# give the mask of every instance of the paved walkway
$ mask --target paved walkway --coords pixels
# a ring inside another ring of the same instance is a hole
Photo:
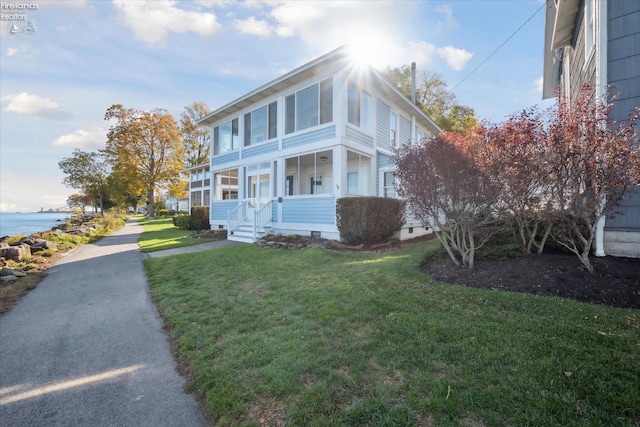
[[[46,278],[8,313],[0,318],[0,426],[207,426],[192,396],[183,392],[184,379],[178,375],[159,316],[150,298],[142,262],[145,257],[136,244],[143,227],[132,219],[124,228],[94,244],[85,245],[73,251],[50,269]]]

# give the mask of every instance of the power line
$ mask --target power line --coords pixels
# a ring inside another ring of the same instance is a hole
[[[465,81],[472,75],[484,64],[496,53],[512,38],[541,10],[544,8],[545,4],[544,4],[539,8],[522,24],[499,46],[485,59],[477,66],[465,77],[458,83],[451,89],[453,90],[455,89]]]

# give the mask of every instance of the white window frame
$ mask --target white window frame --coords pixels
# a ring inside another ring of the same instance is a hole
[[[369,133],[373,133],[373,95],[363,89],[354,81],[349,81],[348,86],[347,118],[347,122]],[[352,96],[354,102],[351,101]],[[355,108],[355,111],[351,110]]]
[[[584,32],[585,56],[584,67],[586,68],[595,50],[596,36],[596,0],[586,0],[585,5],[584,25],[585,33]]]
[[[395,181],[397,178],[395,175],[398,169],[390,168],[383,168],[379,170],[379,193],[380,197],[399,198],[395,189]],[[394,175],[393,197],[386,196],[385,189],[389,187],[387,185],[386,187],[384,178],[386,173],[393,173]]]
[[[390,147],[394,148],[398,147],[399,135],[399,127],[400,115],[391,109],[390,114]],[[395,126],[394,123],[394,116],[395,118]]]
[[[303,88],[285,96],[284,109],[284,134],[287,135],[329,123],[333,121],[333,81],[331,77]],[[298,98],[300,93],[310,89],[315,87],[315,93],[317,97],[317,101],[315,109],[315,115],[308,115],[306,123],[300,121],[301,117],[298,117],[299,109],[299,103]],[[293,108],[293,115],[290,114],[289,108]],[[293,120],[292,124],[289,120]]]

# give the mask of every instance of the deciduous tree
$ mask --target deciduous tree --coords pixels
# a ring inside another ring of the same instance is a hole
[[[114,121],[109,129],[106,152],[118,173],[125,174],[127,180],[140,182],[146,192],[146,196],[149,216],[153,217],[155,212],[154,205],[156,187],[165,187],[180,180],[179,172],[184,166],[184,147],[178,125],[170,114],[166,110],[156,109],[149,111],[141,111],[133,109],[128,109],[117,103],[108,109],[104,119]]]
[[[79,149],[75,149],[72,156],[64,159],[57,164],[66,176],[62,183],[68,186],[82,191],[86,194],[93,194],[97,196],[99,203],[101,213],[103,213],[107,187],[107,178],[110,172],[110,169],[105,156],[103,152],[85,152]]]
[[[195,102],[185,107],[185,111],[181,113],[180,122],[180,128],[185,148],[185,166],[187,167],[199,165],[209,160],[210,142],[210,130],[208,126],[196,124],[199,120],[212,112],[204,102]]]
[[[640,184],[640,151],[637,127],[640,120],[640,107],[635,107],[627,120],[617,122],[607,119],[616,97],[610,96],[606,99],[598,99],[593,85],[584,85],[578,98],[572,103],[560,97],[558,112],[550,127],[548,138],[549,159],[552,163],[553,176],[551,190],[560,220],[551,233],[554,240],[578,256],[585,267],[593,274],[594,270],[589,260],[589,255],[596,232],[598,222],[607,215],[616,216],[616,207],[628,192]]]
[[[530,108],[509,117],[506,121],[499,124],[487,125],[487,139],[493,158],[493,175],[503,183],[500,201],[515,225],[516,237],[523,254],[529,254],[534,247],[541,254],[551,229],[549,210],[550,196],[549,192],[552,174],[546,143],[546,114],[540,112],[535,108]]]
[[[478,123],[474,110],[470,107],[458,104],[455,94],[448,88],[446,83],[439,74],[431,72],[417,72],[416,85],[416,103],[424,113],[434,121],[441,129],[460,134],[464,134],[466,130]],[[411,70],[409,66],[404,65],[398,68],[388,68],[382,73],[399,91],[409,98],[411,97]]]
[[[493,226],[496,221],[495,209],[500,191],[499,184],[481,165],[487,161],[476,161],[482,156],[487,155],[483,134],[475,131],[469,131],[463,136],[444,132],[439,135],[415,144],[406,144],[397,150],[394,157],[397,168],[396,188],[398,195],[404,198],[413,214],[427,227],[431,227],[455,265],[473,268],[476,251],[486,243],[495,230]]]

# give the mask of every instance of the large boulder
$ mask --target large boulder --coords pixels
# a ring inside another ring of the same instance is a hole
[[[34,253],[45,250],[50,250],[57,251],[57,244],[54,242],[42,239],[38,239],[39,241],[31,245],[31,252]]]
[[[7,276],[25,277],[27,274],[21,271],[8,268],[4,267],[0,269],[0,277]]]
[[[31,247],[25,243],[20,245],[12,246],[0,248],[0,257],[18,262],[22,260],[23,257],[31,255]]]

